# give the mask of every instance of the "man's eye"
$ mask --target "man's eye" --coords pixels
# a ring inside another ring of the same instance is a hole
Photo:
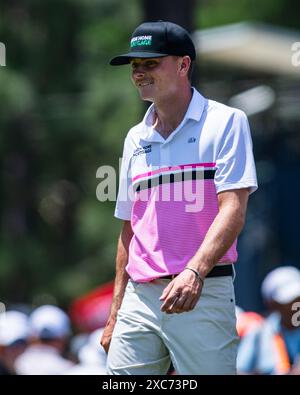
[[[142,67],[148,68],[152,68],[156,67],[158,63],[153,61],[148,61],[150,62],[144,62],[146,63],[142,64]],[[136,70],[139,66],[139,64],[135,63],[131,63],[132,70]]]

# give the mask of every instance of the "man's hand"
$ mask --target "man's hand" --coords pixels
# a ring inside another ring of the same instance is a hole
[[[111,318],[110,318],[107,323],[103,332],[102,337],[100,341],[101,346],[103,347],[106,353],[108,353],[112,337],[112,334],[115,326],[116,320]]]
[[[187,312],[193,310],[200,297],[203,285],[202,282],[197,279],[196,274],[189,270],[183,270],[175,279],[171,281],[169,285],[165,288],[160,298],[163,302],[161,309],[162,312],[166,312],[167,314]]]

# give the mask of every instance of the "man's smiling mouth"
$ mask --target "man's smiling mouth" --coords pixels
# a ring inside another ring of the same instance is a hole
[[[152,85],[153,83],[149,81],[145,82],[141,82],[137,83],[137,86],[140,87],[149,86],[147,85]]]

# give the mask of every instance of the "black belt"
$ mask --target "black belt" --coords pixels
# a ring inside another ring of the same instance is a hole
[[[226,265],[220,266],[215,266],[206,276],[206,278],[213,277],[228,276],[232,276],[233,274],[233,268],[231,264],[229,265],[230,264]],[[159,278],[162,279],[173,279],[179,274],[175,274],[173,275],[169,275],[161,277]]]

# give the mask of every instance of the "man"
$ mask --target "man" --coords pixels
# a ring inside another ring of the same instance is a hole
[[[7,313],[0,313],[0,375],[16,375],[15,366],[15,362],[20,355],[25,351],[28,343],[29,331],[28,317],[23,313],[19,311],[12,310],[5,312]]]
[[[71,326],[69,318],[65,312],[57,306],[51,305],[42,305],[35,309],[30,315],[29,320],[31,343],[23,354],[18,357],[15,362],[15,370],[18,375],[58,375],[66,373],[74,364],[62,356],[66,348],[71,332]]]
[[[242,374],[278,375],[287,374],[300,375],[300,272],[296,267],[290,266],[284,266],[275,269],[268,273],[262,284],[261,288],[263,299],[268,309],[269,314],[262,324],[247,333],[240,343],[237,361],[238,372]]]
[[[133,32],[130,53],[112,58],[111,65],[131,64],[132,80],[143,100],[152,102],[142,122],[130,130],[125,140],[119,192],[115,215],[124,221],[118,245],[114,296],[109,319],[100,342],[108,353],[107,374],[166,374],[171,361],[178,374],[234,374],[237,342],[232,274],[232,264],[237,260],[236,239],[244,224],[248,196],[257,186],[250,134],[246,116],[240,111],[206,99],[191,87],[189,76],[196,56],[194,44],[186,31],[176,24],[161,21],[143,23]]]

